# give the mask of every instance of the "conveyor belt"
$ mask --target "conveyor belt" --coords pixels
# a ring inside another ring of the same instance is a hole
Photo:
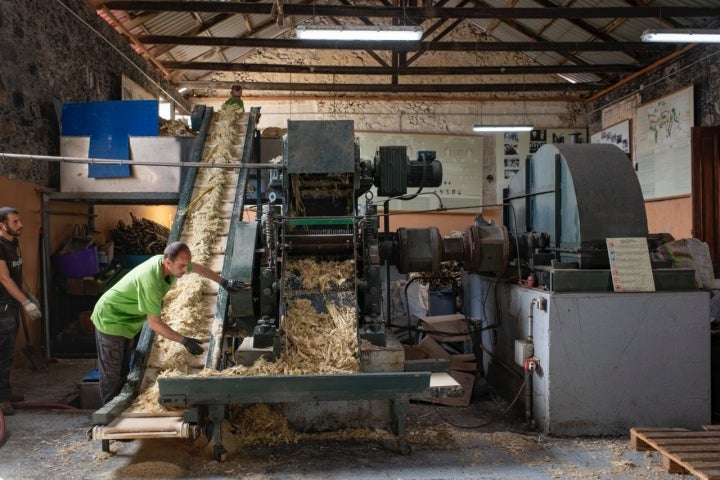
[[[193,167],[188,170],[170,236],[169,242],[179,240],[189,244],[193,253],[193,261],[204,265],[221,274],[228,270],[232,245],[228,245],[228,238],[232,236],[234,222],[240,220],[244,209],[243,196],[247,182],[247,171],[224,168],[204,168]],[[103,450],[109,450],[109,439],[156,438],[195,438],[199,433],[197,427],[183,422],[183,409],[170,411],[144,411],[135,401],[139,392],[152,386],[161,370],[169,366],[158,363],[160,356],[151,354],[164,339],[156,336],[146,324],[139,339],[133,368],[120,395],[93,414],[92,438],[103,440]],[[234,118],[231,139],[228,134],[229,129],[227,117],[206,109],[193,156],[193,162],[217,162],[218,143],[232,141],[232,157],[224,163],[248,163],[252,155],[252,140],[259,115],[259,109],[252,109],[250,113]],[[204,341],[207,357],[191,357],[193,370],[200,371],[203,367],[215,364],[220,349],[210,332],[220,332],[227,304],[227,293],[212,282],[202,281],[202,314],[193,329],[206,334],[198,336]],[[220,219],[214,223],[214,230],[205,226],[197,227],[192,213],[213,204]],[[173,326],[170,319],[170,325],[181,332],[183,327]]]

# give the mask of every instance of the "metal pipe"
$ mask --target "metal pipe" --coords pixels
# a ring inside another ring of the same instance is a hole
[[[390,282],[391,276],[389,259],[386,258],[384,262],[385,263],[386,277],[385,281],[386,293],[386,316],[385,323],[389,325],[392,323],[391,314],[391,289]],[[389,200],[386,200],[383,205],[383,226],[384,230],[383,235],[383,243],[388,242],[390,238],[389,233],[390,228],[389,215]]]
[[[527,382],[525,388],[525,416],[526,422],[530,427],[534,427],[533,408],[532,402],[533,376],[533,371],[529,371],[526,373],[528,376]]]
[[[50,261],[49,244],[47,238],[50,226],[50,221],[48,213],[50,200],[47,193],[43,193],[42,198],[42,228],[40,233],[41,237],[41,262],[43,289],[42,293],[44,329],[45,329],[45,348],[46,358],[51,359],[51,318],[49,297],[50,279]]]
[[[525,387],[525,415],[526,421],[529,426],[534,426],[533,409],[533,397],[532,399],[533,381],[534,370],[528,369],[526,374],[528,375],[527,383]],[[536,297],[531,300],[529,308],[528,319],[528,334],[527,339],[530,346],[530,357],[534,357],[533,330],[533,311],[535,306],[539,306],[541,303],[541,299]]]
[[[263,163],[216,163],[200,162],[196,161],[192,162],[174,162],[142,161],[138,159],[129,160],[125,159],[109,159],[78,157],[19,154],[0,152],[0,159],[5,160],[23,160],[53,162],[82,164],[144,166],[176,167],[185,168],[197,167],[202,168],[219,168],[230,169],[245,168],[266,169],[270,170],[274,169],[278,169],[278,165]]]
[[[533,311],[534,307],[540,303],[540,298],[533,298],[530,303],[529,309],[528,320],[528,336],[527,338],[532,346],[533,340]],[[534,355],[534,350],[533,353]]]

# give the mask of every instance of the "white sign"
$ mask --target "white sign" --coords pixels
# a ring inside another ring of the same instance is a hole
[[[606,241],[614,292],[640,292],[655,291],[654,282],[648,248],[647,239],[642,237],[629,237],[625,238],[607,238]]]

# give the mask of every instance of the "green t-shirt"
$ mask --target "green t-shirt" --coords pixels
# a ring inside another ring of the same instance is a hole
[[[233,100],[231,97],[230,99],[226,100],[225,105],[234,105],[240,107],[244,113],[244,101],[241,99],[237,100]]]
[[[132,338],[140,331],[148,315],[160,316],[163,298],[175,280],[174,276],[164,277],[162,267],[163,255],[155,255],[130,271],[100,297],[95,306],[91,318],[96,328],[102,333]],[[192,271],[192,264],[189,264],[188,271]]]

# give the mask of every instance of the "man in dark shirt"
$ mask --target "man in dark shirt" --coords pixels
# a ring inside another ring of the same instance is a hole
[[[39,319],[42,315],[37,302],[31,294],[22,290],[22,268],[23,260],[18,238],[21,234],[23,227],[19,213],[15,208],[3,206],[0,210],[0,407],[4,415],[13,415],[14,411],[11,402],[24,400],[21,395],[13,394],[10,384],[10,373],[15,347],[19,316],[19,307],[23,308],[29,317],[35,320]]]

